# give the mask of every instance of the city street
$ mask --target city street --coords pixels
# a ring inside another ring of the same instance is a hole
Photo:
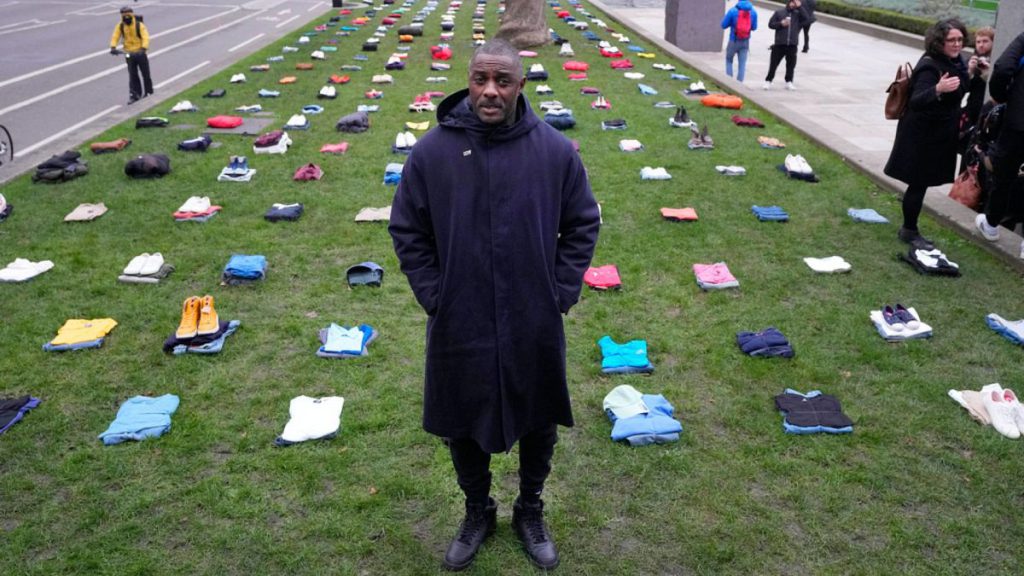
[[[329,0],[255,0],[244,3],[221,0],[176,1],[152,0],[115,2],[44,0],[23,1],[0,0],[0,123],[9,129],[15,144],[15,162],[0,169],[1,182],[149,107],[162,115],[173,103],[156,106],[165,98],[205,78],[301,26],[330,9]],[[149,58],[156,95],[127,107],[128,81],[124,59],[109,54],[109,40],[123,5],[129,5],[144,17],[150,36]]]

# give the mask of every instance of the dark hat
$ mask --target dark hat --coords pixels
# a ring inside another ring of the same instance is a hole
[[[120,9],[120,13],[124,14],[125,13],[133,13],[133,9],[129,6],[124,6]]]
[[[376,263],[368,261],[352,266],[346,271],[347,281],[350,286],[365,285],[379,287],[381,286],[384,269]]]

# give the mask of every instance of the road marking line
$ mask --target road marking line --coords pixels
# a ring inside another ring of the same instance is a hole
[[[321,2],[317,2],[307,10],[307,12],[311,12],[317,9],[320,5],[324,4],[326,3]]]
[[[233,52],[250,43],[264,36],[266,33],[259,33],[259,34],[229,49],[228,52]]]
[[[301,17],[300,15],[296,15],[276,25],[275,28],[279,28]]]
[[[30,105],[54,95],[61,93],[94,80],[117,72],[123,69],[121,65],[106,70],[64,85],[58,88],[10,106],[0,110],[0,116]],[[189,44],[199,39],[240,23],[261,14],[261,12],[255,12],[249,15],[239,18],[221,26],[197,35],[154,52],[150,56],[155,57],[181,46]]]
[[[47,26],[60,23],[67,22],[67,20],[61,20],[49,22],[43,21],[35,20],[36,24],[29,26],[25,26],[15,29],[0,31],[0,35],[1,35],[24,31]]]
[[[41,22],[40,20],[36,19],[31,19],[33,20],[28,20],[20,22],[15,23],[7,24],[0,26],[0,30],[7,28],[16,28],[26,24],[33,24]]]
[[[287,14],[291,12],[291,9],[286,9],[282,10],[277,13],[278,15],[282,15]]]
[[[167,79],[160,83],[155,85],[154,88],[161,88],[180,78],[181,78],[209,64],[212,62],[208,60],[201,63],[200,64],[189,69],[172,77]]]
[[[5,80],[0,82],[0,88],[12,84],[68,66],[74,65],[91,58],[108,54],[110,50],[103,50],[82,56],[57,64],[50,66],[16,77]],[[149,38],[154,39],[176,31],[208,21],[239,10],[237,6],[230,10],[181,26],[153,35]],[[242,17],[232,23],[241,22],[249,17]],[[203,37],[198,36],[192,39]],[[223,28],[217,28],[218,31]]]
[[[15,155],[16,158],[23,157],[44,146],[96,120],[101,117],[106,115],[121,107],[119,104],[113,106],[61,131],[46,138],[28,147],[18,151]]]

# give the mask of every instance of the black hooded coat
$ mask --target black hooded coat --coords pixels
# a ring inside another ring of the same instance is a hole
[[[426,431],[446,438],[471,438],[490,454],[508,450],[524,434],[554,424],[573,426],[565,366],[566,347],[561,315],[575,305],[599,235],[599,213],[582,163],[569,140],[537,118],[520,94],[515,122],[507,127],[484,124],[470,108],[467,89],[447,97],[438,108],[439,126],[419,139],[405,165],[392,207],[389,229],[400,264],[420,305],[428,313],[423,426]]]

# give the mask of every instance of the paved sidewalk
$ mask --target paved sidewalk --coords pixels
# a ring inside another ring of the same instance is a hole
[[[905,185],[884,175],[883,171],[895,134],[897,122],[886,120],[883,115],[885,92],[899,64],[906,61],[916,62],[923,51],[923,41],[907,35],[821,15],[811,29],[811,51],[799,54],[794,79],[797,91],[787,91],[784,87],[784,64],[780,66],[771,90],[763,91],[762,86],[767,71],[769,48],[775,33],[766,26],[771,13],[778,5],[756,2],[760,27],[752,35],[745,82],[740,83],[724,74],[725,46],[728,37],[723,33],[723,52],[687,52],[665,41],[665,13],[663,0],[590,0],[597,8],[689,65],[724,88],[766,109],[822,146],[832,150],[885,188],[901,194]],[[983,245],[1019,271],[1024,272],[1024,260],[1019,259],[1022,238],[1002,228],[1002,237],[998,243],[985,242],[974,228],[975,212],[948,198],[946,187],[929,189],[924,208],[940,222]]]

